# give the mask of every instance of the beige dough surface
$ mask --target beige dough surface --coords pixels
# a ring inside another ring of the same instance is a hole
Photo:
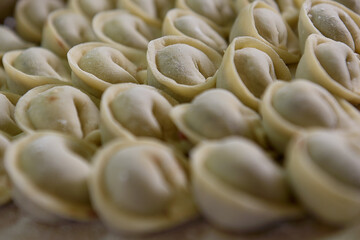
[[[305,240],[318,240],[336,233],[337,229],[329,227],[310,218],[288,223],[283,223],[263,232],[254,234],[232,234],[224,232],[211,226],[202,219],[197,220],[190,223],[167,232],[151,236],[143,237],[135,237],[123,236],[109,232],[100,222],[83,223],[65,222],[63,224],[51,225],[41,224],[32,220],[12,203],[0,207],[0,240]]]

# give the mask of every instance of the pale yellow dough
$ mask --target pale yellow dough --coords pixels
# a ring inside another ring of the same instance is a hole
[[[221,141],[205,141],[200,144],[192,151],[190,156],[192,184],[195,199],[204,217],[213,224],[225,230],[236,232],[248,232],[260,230],[270,225],[280,221],[299,218],[302,214],[300,208],[292,204],[289,197],[290,195],[287,185],[287,181],[283,170],[273,162],[260,147],[250,141],[243,138],[236,137],[225,139]]]
[[[300,45],[302,51],[304,51],[306,41],[309,35],[314,34],[321,35],[334,40],[342,42],[349,46],[354,52],[360,53],[360,16],[343,5],[334,1],[316,0],[307,0],[302,6],[300,11],[298,28]]]
[[[109,144],[98,152],[94,159],[93,173],[90,180],[90,186],[91,198],[95,208],[101,220],[109,227],[117,232],[135,235],[141,235],[154,233],[167,230],[186,222],[196,217],[197,213],[189,188],[189,182],[183,160],[172,149],[161,143],[154,140],[146,139],[140,139],[137,141],[129,141],[117,140]]]
[[[279,79],[287,81],[291,79],[290,71],[284,62],[274,50],[269,46],[253,37],[236,37],[226,50],[223,58],[222,63],[216,75],[216,87],[225,89],[232,92],[237,97],[247,106],[257,111],[259,110],[259,106],[263,93],[269,84]]]
[[[66,135],[53,132],[38,132],[33,134],[23,136],[11,144],[5,155],[5,167],[8,174],[14,187],[12,196],[17,205],[28,213],[36,220],[48,223],[53,223],[65,220],[87,221],[95,218],[95,215],[91,206],[87,183],[91,171],[90,160],[95,151],[95,147],[80,139]]]
[[[221,139],[230,136],[241,136],[255,141],[266,148],[266,143],[260,120],[260,117],[256,112],[245,106],[232,94],[226,90],[218,89],[212,89],[206,91],[194,98],[192,102],[188,104],[182,104],[177,106],[171,110],[171,117],[173,121],[184,135],[194,144],[196,144],[206,140],[217,139]]]
[[[148,84],[163,90],[176,99],[180,101],[189,101],[197,95],[205,90],[215,86],[215,82],[214,75],[220,64],[222,58],[220,54],[200,41],[188,37],[174,36],[166,36],[161,38],[154,40],[149,43],[147,55],[148,69],[148,73],[147,84]]]
[[[108,88],[103,95],[100,108],[100,115],[101,121],[100,125],[102,140],[104,143],[116,138],[127,139],[134,139],[138,137],[152,137],[171,142],[175,140],[177,131],[169,116],[170,111],[177,102],[172,98],[163,92],[150,86],[130,84],[130,83],[125,84],[114,85]]]
[[[95,35],[91,27],[90,23],[86,17],[70,9],[61,9],[53,12],[48,16],[46,23],[43,29],[43,35],[41,43],[42,46],[49,49],[55,53],[62,58],[66,58],[66,55],[70,48],[78,44],[85,42],[91,41],[95,41],[96,39]]]
[[[280,81],[271,84],[265,92],[260,107],[260,112],[263,118],[263,126],[272,146],[279,152],[283,153],[292,137],[301,132],[307,130],[320,128],[333,129],[357,129],[358,120],[360,115],[358,111],[345,100],[334,97],[325,89],[318,85],[306,80],[298,79],[288,83]]]
[[[139,69],[143,70],[147,68],[146,57],[146,52],[149,41],[153,40],[161,35],[161,31],[160,27],[155,27],[148,24],[143,20],[137,16],[130,13],[124,10],[112,10],[110,11],[105,11],[98,14],[92,19],[92,26],[96,35],[101,41],[112,44],[122,52],[126,57],[137,65]]]
[[[29,41],[37,43],[40,43],[42,38],[42,30],[48,16],[53,10],[59,9],[64,7],[64,3],[60,0],[20,0],[16,5],[15,13],[16,25],[16,29],[20,36]]]
[[[204,17],[197,15],[190,11],[179,9],[173,9],[168,12],[164,20],[162,30],[164,36],[171,35],[188,36],[199,40],[210,46],[222,54],[225,50],[227,48],[226,35],[224,31],[211,21]]]
[[[308,37],[306,43],[304,53],[298,65],[296,72],[296,78],[304,78],[321,85],[333,94],[337,96],[345,99],[352,103],[356,104],[360,103],[360,60],[357,54],[348,46],[341,42],[335,41],[317,34],[313,34]]]
[[[247,5],[241,9],[236,20],[231,30],[230,37],[230,41],[239,36],[251,36],[271,46],[276,51],[286,64],[296,63],[299,61],[300,51],[297,37],[288,24],[282,18],[279,12],[264,2],[256,1]]]
[[[21,129],[29,134],[41,130],[51,130],[66,133],[79,138],[85,138],[98,129],[99,123],[99,111],[88,95],[73,87],[69,86],[62,86],[49,84],[32,89],[20,98],[15,109],[15,119]]]
[[[90,20],[98,13],[115,8],[115,0],[70,0],[68,4],[69,7],[79,13],[85,16]]]
[[[101,98],[102,93],[111,85],[116,84],[129,82],[134,83],[142,83],[142,81],[138,75],[138,69],[136,65],[130,61],[116,48],[110,44],[90,42],[88,43],[80,44],[70,49],[68,53],[68,61],[72,71],[72,82],[74,85],[96,97]]]
[[[8,76],[7,81],[7,87],[9,90],[18,94],[23,94],[34,87],[46,84],[70,84],[70,70],[67,63],[52,52],[47,49],[39,47],[33,47],[28,49],[12,51],[6,53],[3,58],[3,62],[5,71]]]
[[[348,131],[337,131],[319,130],[317,131],[303,132],[297,136],[289,147],[286,158],[286,168],[292,187],[301,203],[313,214],[324,222],[335,225],[342,226],[358,222],[360,218],[360,183],[359,179],[360,165],[358,161],[358,156],[360,152],[359,140],[360,134],[354,130]]]

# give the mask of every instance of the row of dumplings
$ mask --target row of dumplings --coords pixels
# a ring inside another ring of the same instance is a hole
[[[360,120],[358,83],[360,79],[360,19],[358,2],[321,0],[294,1],[200,0],[154,1],[69,0],[67,4],[59,0],[29,0],[18,2],[15,9],[16,31],[24,40],[6,27],[0,27],[0,80],[2,87],[0,94],[0,150],[5,166],[0,168],[0,200],[3,204],[12,199],[37,220],[56,223],[65,219],[85,221],[98,217],[112,229],[123,233],[142,234],[159,232],[191,220],[201,215],[215,225],[230,231],[256,231],[286,220],[302,218],[309,212],[326,223],[343,226],[358,221],[360,217],[360,172],[358,143]]]

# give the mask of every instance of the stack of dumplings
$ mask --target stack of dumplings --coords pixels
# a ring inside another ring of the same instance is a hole
[[[287,224],[297,227],[298,221],[309,221],[333,228],[345,228],[360,222],[360,2],[355,0],[64,0],[6,0],[0,6],[0,206],[13,201],[31,220],[47,224],[100,221],[112,232],[119,235],[146,236],[174,230],[200,220],[225,232],[237,234],[267,232]]]

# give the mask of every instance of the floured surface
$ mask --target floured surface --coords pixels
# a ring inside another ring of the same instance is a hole
[[[174,230],[159,235],[155,235],[148,237],[125,237],[110,233],[100,222],[96,222],[83,224],[68,222],[61,225],[48,225],[36,223],[28,217],[13,204],[10,204],[0,208],[0,240],[45,240],[49,239],[54,240],[143,240],[305,240],[318,239],[330,235],[337,230],[330,227],[309,219],[291,223],[285,223],[262,233],[247,235],[234,235],[222,232],[210,226],[202,220],[196,221]]]

